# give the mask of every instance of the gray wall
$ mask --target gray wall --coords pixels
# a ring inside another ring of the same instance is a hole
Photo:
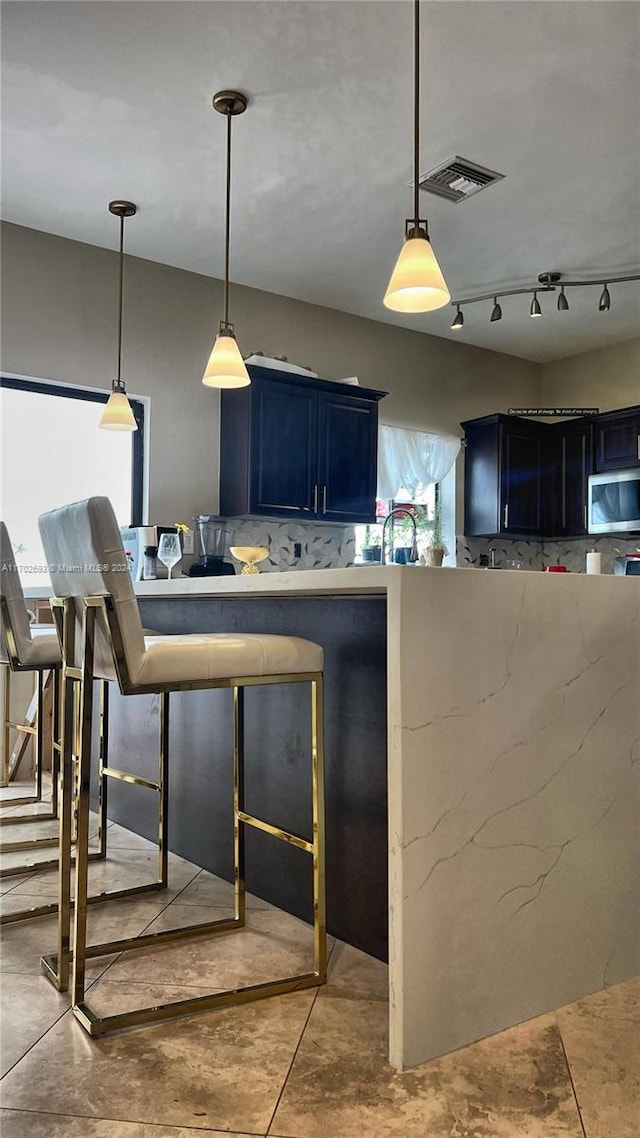
[[[602,410],[610,410],[640,403],[640,337],[542,365],[541,396],[543,405],[574,406],[597,406]]]
[[[243,353],[261,349],[267,355],[285,355],[331,380],[357,374],[362,384],[390,391],[381,408],[385,423],[459,433],[459,420],[519,405],[535,404],[539,397],[540,365],[240,286],[232,288],[232,311]],[[125,281],[124,376],[130,393],[151,397],[150,444],[150,521],[187,520],[195,513],[217,509],[218,394],[200,383],[220,315],[220,281],[136,258],[128,258]],[[5,223],[2,227],[2,368],[13,373],[108,389],[115,367],[117,254],[109,251]]]

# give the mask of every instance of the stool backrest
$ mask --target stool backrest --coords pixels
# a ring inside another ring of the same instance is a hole
[[[2,636],[2,653],[4,662],[14,659],[19,663],[24,663],[27,658],[27,650],[31,643],[30,624],[23,592],[8,531],[4,522],[0,522],[0,592],[2,596],[1,614]]]
[[[110,500],[105,497],[93,497],[40,515],[39,526],[55,596],[59,598],[73,598],[76,602],[76,645],[80,644],[79,629],[82,616],[82,597],[112,597],[113,611],[124,653],[124,661],[130,678],[134,682],[143,660],[145,647],[138,607],[117,521]],[[112,642],[108,627],[100,616],[96,628],[94,673],[106,679],[119,680],[115,666]]]

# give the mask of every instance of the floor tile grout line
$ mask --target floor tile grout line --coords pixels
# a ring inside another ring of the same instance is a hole
[[[319,994],[319,989],[317,989],[314,994],[312,1001],[292,1057],[275,1104],[266,1133],[266,1138],[268,1138],[290,1075],[312,1013]]]
[[[320,994],[320,985],[315,990],[314,995],[297,1044],[286,1074],[279,1094],[264,1138],[268,1138],[273,1124],[289,1078],[305,1033],[316,1002]],[[338,942],[335,938],[327,959],[327,966],[328,966],[336,946]]]
[[[580,1124],[583,1136],[583,1138],[587,1138],[587,1134],[573,1077],[570,1064],[563,1039],[561,1026],[556,1019],[556,1024],[567,1069]]]
[[[140,937],[144,935],[154,922],[160,918],[174,902],[184,891],[191,884],[198,878],[203,871],[202,866],[194,875],[176,895],[176,896],[166,903],[160,910],[141,930],[136,936]],[[127,951],[135,951],[134,947],[116,954],[115,959],[108,964],[103,971],[91,984],[87,986],[87,992],[104,979],[109,970],[125,956]],[[99,957],[95,957],[91,959],[99,959]]]
[[[129,1125],[137,1125],[156,1128],[167,1128],[179,1130],[185,1130],[184,1124],[163,1122],[155,1123],[91,1115],[74,1114],[67,1111],[59,1113],[41,1108],[37,1110],[26,1107],[1,1107],[0,1110],[11,1111],[26,1114],[41,1114],[53,1118],[71,1118],[88,1121],[122,1123]],[[209,1134],[218,1135],[226,1135],[230,1138],[235,1138],[242,1133],[242,1138],[246,1135],[250,1138],[269,1138],[264,1132],[216,1130],[210,1127],[202,1127],[190,1122],[186,1128],[201,1131],[203,1135]]]
[[[45,1037],[61,1020],[71,1010],[70,1006],[66,1006],[58,1017],[48,1026],[36,1040],[34,1040],[12,1065],[3,1074],[0,1080],[0,1085],[9,1074],[16,1068],[35,1046],[39,1044]]]

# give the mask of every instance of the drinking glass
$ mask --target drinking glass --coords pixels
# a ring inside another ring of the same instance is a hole
[[[171,579],[171,573],[172,567],[180,561],[182,555],[180,543],[179,535],[175,533],[162,533],[160,537],[157,556],[160,561],[167,567],[168,573],[168,578]]]

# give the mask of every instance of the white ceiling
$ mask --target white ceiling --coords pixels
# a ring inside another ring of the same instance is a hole
[[[412,5],[405,0],[301,0],[130,2],[4,2],[3,6],[3,216],[10,221],[105,247],[117,245],[117,224],[105,207],[114,196],[136,201],[140,214],[127,225],[127,249],[137,256],[221,277],[224,121],[211,110],[212,92],[228,86],[242,88],[252,100],[247,114],[234,123],[232,279],[247,285],[450,338],[451,309],[409,318],[388,312],[380,302],[411,211]],[[640,3],[612,0],[442,0],[422,3],[422,171],[457,153],[507,175],[504,181],[460,205],[421,195],[437,254],[454,297],[532,283],[540,271],[557,269],[578,278],[640,272]],[[529,320],[527,296],[504,300],[502,322],[489,325],[490,303],[469,308],[459,340],[544,362],[637,335],[640,329],[639,284],[611,286],[612,311],[597,312],[598,288],[569,292],[570,312],[558,313],[549,297],[543,320]]]

